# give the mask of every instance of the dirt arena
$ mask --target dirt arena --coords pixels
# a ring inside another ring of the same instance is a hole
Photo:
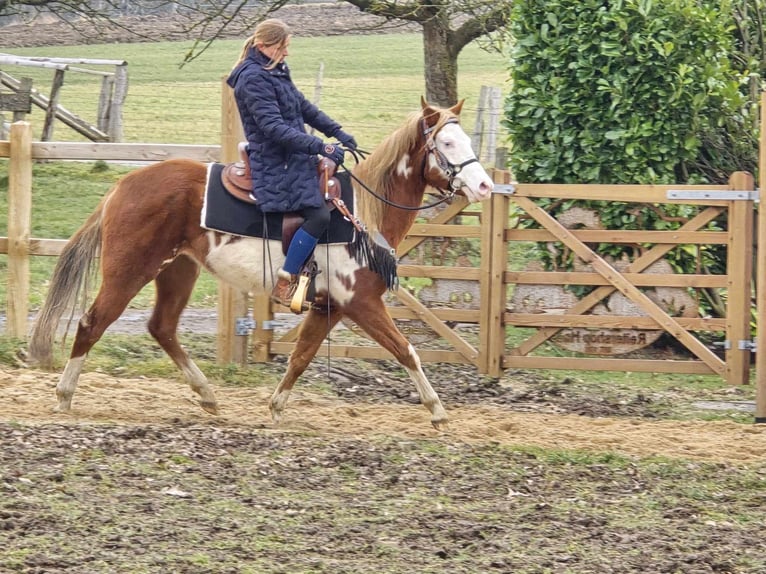
[[[0,371],[0,572],[49,573],[157,572],[214,573],[506,572],[511,573],[760,573],[766,566],[761,553],[766,466],[766,428],[731,422],[687,422],[568,414],[551,400],[532,410],[484,398],[446,405],[452,417],[450,430],[441,434],[430,427],[427,410],[409,400],[383,402],[387,381],[378,373],[370,378],[382,391],[374,400],[296,389],[282,425],[274,427],[267,413],[268,388],[217,387],[222,413],[216,417],[201,411],[191,390],[176,380],[113,377],[91,372],[83,375],[70,415],[52,413],[57,375],[28,369]]]
[[[196,406],[196,395],[181,382],[149,379],[118,379],[96,373],[86,373],[80,380],[71,416],[51,412],[55,401],[54,389],[59,375],[33,370],[0,372],[0,391],[4,399],[0,405],[0,418],[7,422],[13,421],[38,425],[68,423],[150,425],[156,424],[213,425],[223,428],[243,427],[268,429],[272,432],[310,432],[314,434],[350,437],[372,437],[383,435],[415,440],[430,439],[472,443],[578,449],[595,452],[613,451],[632,456],[661,456],[706,461],[754,462],[766,461],[766,426],[721,422],[685,421],[649,421],[630,418],[605,418],[556,413],[514,412],[512,407],[484,404],[454,406],[445,401],[451,417],[450,430],[442,434],[431,428],[427,410],[417,405],[383,404],[328,397],[300,390],[300,383],[292,395],[285,422],[278,429],[272,426],[267,406],[272,389],[217,388],[221,415],[213,418]],[[386,393],[386,383],[380,382],[381,392]]]

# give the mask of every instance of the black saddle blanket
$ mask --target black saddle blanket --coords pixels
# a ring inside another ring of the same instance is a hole
[[[211,163],[208,167],[205,194],[201,218],[201,224],[203,228],[236,235],[281,240],[283,213],[263,213],[257,205],[244,202],[229,194],[221,183],[221,173],[225,164]],[[350,243],[354,238],[354,227],[334,208],[331,213],[331,222],[327,233],[320,239],[320,243]],[[341,183],[342,199],[353,214],[353,193],[348,172],[340,172],[335,175]]]

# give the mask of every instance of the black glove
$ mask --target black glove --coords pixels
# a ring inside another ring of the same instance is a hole
[[[355,150],[357,147],[357,142],[353,136],[347,133],[340,129],[335,135],[339,142],[345,147],[351,150]]]
[[[344,150],[340,147],[342,146],[326,143],[322,147],[320,154],[332,160],[335,164],[339,166],[343,164],[344,158]]]

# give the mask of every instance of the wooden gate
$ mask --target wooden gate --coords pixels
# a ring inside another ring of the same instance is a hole
[[[754,346],[750,336],[755,192],[752,175],[745,173],[735,173],[727,186],[577,185],[520,184],[506,187],[510,194],[495,194],[491,201],[496,236],[503,236],[502,245],[493,244],[493,273],[502,275],[502,281],[491,284],[490,293],[495,309],[492,316],[500,314],[503,318],[489,333],[489,354],[502,357],[489,371],[496,375],[506,368],[536,368],[716,374],[733,384],[743,384],[749,381],[750,354]],[[554,198],[633,203],[639,205],[679,203],[696,206],[696,213],[676,229],[665,231],[641,230],[569,229],[535,203],[535,198]],[[581,329],[591,341],[608,341],[619,330],[663,330],[689,350],[691,360],[668,359],[597,357],[545,352],[545,344],[564,329]],[[647,290],[661,286],[692,290],[707,288],[726,289],[726,318],[677,317],[647,295]],[[554,243],[570,250],[588,267],[586,271],[517,271],[508,269],[508,245],[518,241]],[[507,308],[509,285],[582,285],[595,286],[594,290],[567,308],[551,312],[520,312],[512,307]],[[696,274],[645,273],[647,269],[670,251],[681,245],[723,245],[727,250],[727,274],[711,274],[702,269]],[[592,246],[600,243],[640,245],[641,253],[621,271],[594,251]],[[618,291],[641,313],[629,315],[598,315],[588,313],[598,304]],[[509,227],[509,210],[513,202],[538,226],[524,229]],[[726,332],[722,357],[701,340],[694,332]],[[508,349],[505,344],[506,328],[510,326],[534,329],[533,333]],[[725,218],[727,231],[710,230],[709,223]]]

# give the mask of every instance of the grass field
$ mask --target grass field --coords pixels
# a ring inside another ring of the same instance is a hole
[[[191,42],[163,42],[147,44],[117,44],[29,48],[13,50],[16,55],[118,59],[128,61],[129,89],[124,111],[125,142],[146,142],[215,144],[220,142],[220,108],[222,79],[227,75],[238,56],[242,43],[239,39],[218,41],[197,59],[179,68],[184,55],[191,46]],[[352,132],[363,147],[372,147],[397,126],[409,112],[415,110],[424,91],[422,41],[420,34],[393,34],[388,35],[294,38],[288,60],[295,83],[310,99],[314,99],[319,69],[323,65],[320,106]],[[504,87],[508,75],[506,58],[500,54],[487,52],[475,45],[469,45],[460,54],[458,84],[460,97],[466,99],[464,124],[468,130],[473,128],[481,85]],[[95,119],[100,83],[97,76],[67,72],[60,103],[85,118]],[[33,78],[35,87],[44,93],[48,92],[53,72],[17,67],[18,73]],[[57,125],[54,139],[75,140],[77,135],[66,127]],[[36,109],[29,119],[41,129],[44,112]]]

